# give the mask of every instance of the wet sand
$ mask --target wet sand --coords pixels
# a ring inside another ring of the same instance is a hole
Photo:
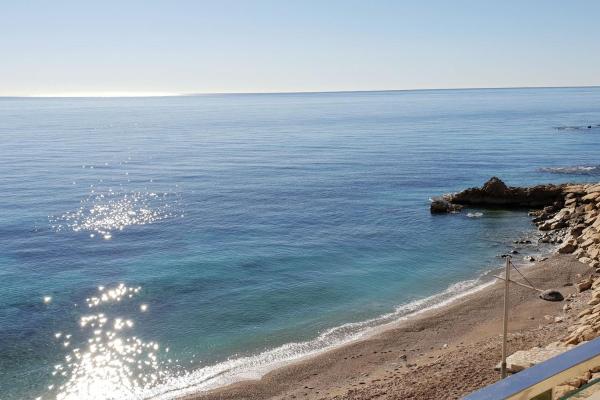
[[[183,397],[187,400],[260,399],[455,399],[498,380],[501,374],[493,369],[500,359],[503,294],[503,284],[498,282],[480,291],[471,294],[443,307],[423,313],[408,320],[400,322],[370,337],[272,371],[258,380],[240,382],[211,391]],[[577,296],[571,304],[573,309],[566,314],[562,311],[565,302],[548,302],[540,300],[535,291],[512,285],[510,298],[509,353],[549,343],[564,335],[566,327],[581,306]],[[591,272],[589,267],[570,255],[555,255],[524,270],[525,275],[540,289],[557,288],[566,296],[577,291],[572,285]],[[555,323],[553,316],[564,316],[564,322]],[[513,279],[520,280],[515,273]]]

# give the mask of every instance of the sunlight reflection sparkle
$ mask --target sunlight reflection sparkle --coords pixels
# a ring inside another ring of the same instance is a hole
[[[125,399],[142,398],[145,391],[159,383],[167,377],[167,361],[160,361],[159,356],[160,346],[157,342],[144,340],[130,333],[135,325],[133,319],[120,316],[110,316],[110,307],[126,301],[131,301],[140,291],[142,287],[129,287],[122,283],[112,288],[99,287],[96,294],[86,299],[88,308],[106,307],[104,311],[80,316],[79,324],[83,337],[80,344],[70,346],[71,350],[64,356],[64,362],[54,365],[52,376],[62,380],[62,384],[55,383],[49,386],[47,395],[60,400],[83,399]],[[67,343],[59,340],[71,338],[71,334],[58,332],[53,335],[60,345],[67,347]]]
[[[105,240],[111,239],[114,231],[120,231],[129,226],[149,224],[178,215],[178,195],[167,192],[162,193],[148,192],[119,192],[110,190],[98,193],[93,189],[89,196],[81,201],[81,205],[77,210],[60,215],[48,217],[54,231],[71,230],[75,232],[90,231],[89,237],[93,238],[97,235]]]

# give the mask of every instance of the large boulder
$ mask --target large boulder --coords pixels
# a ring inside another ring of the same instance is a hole
[[[558,252],[562,254],[568,254],[572,253],[576,250],[577,246],[575,242],[570,240],[561,245],[558,249]]]
[[[521,371],[534,365],[545,361],[551,358],[561,354],[569,350],[569,347],[561,347],[549,345],[546,348],[534,347],[528,350],[520,350],[507,357],[507,370],[513,373]],[[500,369],[500,364],[498,364],[495,369]]]

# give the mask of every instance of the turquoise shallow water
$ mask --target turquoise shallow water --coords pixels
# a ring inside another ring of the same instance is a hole
[[[256,374],[282,361],[335,345],[372,327],[449,297],[478,283],[473,281],[502,262],[495,256],[510,249],[513,239],[532,233],[525,211],[484,211],[480,219],[462,215],[430,216],[428,197],[480,184],[495,174],[513,186],[549,182],[597,180],[600,149],[600,88],[569,88],[250,95],[218,95],[160,98],[80,99],[0,98],[0,383],[3,398],[86,398],[169,397],[170,390],[191,386],[209,387]]]

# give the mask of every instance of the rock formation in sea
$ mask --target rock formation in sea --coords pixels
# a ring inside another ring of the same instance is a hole
[[[452,212],[452,206],[457,205],[481,206],[486,207],[493,206],[507,208],[535,208],[549,206],[549,205],[560,206],[563,199],[563,185],[555,185],[551,184],[528,187],[510,187],[497,177],[493,177],[480,188],[470,188],[457,193],[449,194],[443,196],[432,203],[432,212],[440,212],[442,208],[440,202],[444,201],[450,204],[449,208]],[[433,211],[434,205],[437,211]]]

